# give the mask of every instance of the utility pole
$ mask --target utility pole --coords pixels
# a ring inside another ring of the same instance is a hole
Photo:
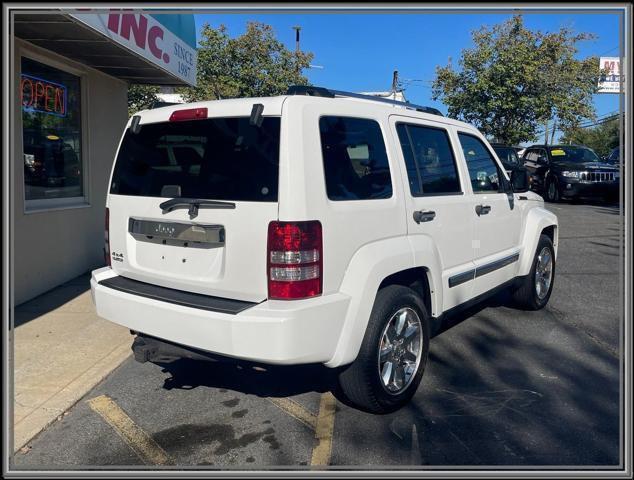
[[[393,73],[392,87],[391,89],[394,94],[397,90],[398,80],[398,72],[396,69]]]
[[[300,36],[301,26],[296,25],[296,26],[291,27],[295,30],[296,50],[296,72],[299,77],[300,71],[299,63],[300,43]]]
[[[544,144],[547,145],[548,145],[548,138],[549,134],[548,125],[548,120],[546,120],[544,126]]]
[[[300,51],[300,34],[301,26],[293,26],[292,28],[295,30],[296,34],[295,39],[296,37],[296,53],[299,53]]]
[[[553,124],[550,141],[551,146],[554,142],[554,140],[557,124],[556,119]]]
[[[393,100],[396,100],[396,95],[398,84],[398,71],[394,69],[391,89]]]

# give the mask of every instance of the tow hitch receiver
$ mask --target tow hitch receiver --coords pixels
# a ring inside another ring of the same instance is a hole
[[[133,352],[135,360],[140,363],[144,363],[150,360],[155,357],[158,351],[158,346],[146,343],[145,338],[141,336],[137,336],[134,340],[131,348]]]

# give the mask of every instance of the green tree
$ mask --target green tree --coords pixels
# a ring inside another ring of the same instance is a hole
[[[600,156],[608,155],[612,149],[619,146],[619,124],[618,117],[601,123],[591,128],[574,128],[564,132],[564,134],[560,139],[560,143],[572,143],[586,146],[594,150]]]
[[[135,84],[131,84],[128,89],[128,111],[130,116],[139,111],[145,109],[150,108],[158,99],[157,95],[160,91],[158,86]]]
[[[271,26],[256,22],[249,22],[245,33],[235,38],[230,37],[224,24],[215,29],[206,23],[202,29],[198,52],[197,75],[197,86],[177,89],[187,101],[209,100],[227,98],[276,95],[284,93],[289,85],[309,83],[301,71],[309,67],[313,53],[290,51],[277,39]]]
[[[538,128],[547,121],[556,121],[560,129],[566,130],[578,125],[582,119],[595,119],[592,95],[596,90],[600,72],[598,58],[591,57],[582,60],[576,58],[578,42],[594,38],[590,33],[574,33],[570,28],[562,27],[558,32],[550,33],[529,30],[524,26],[522,16],[517,14],[510,19],[490,28],[486,26],[471,33],[475,47],[461,51],[458,71],[454,70],[450,58],[448,66],[438,66],[432,89],[432,98],[442,100],[448,107],[449,116],[474,124],[485,134],[501,142],[512,144],[535,140]]]

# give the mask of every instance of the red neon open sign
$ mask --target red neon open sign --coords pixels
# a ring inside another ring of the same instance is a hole
[[[21,104],[25,110],[60,116],[65,116],[67,109],[67,88],[63,85],[33,76],[21,74],[20,92]]]

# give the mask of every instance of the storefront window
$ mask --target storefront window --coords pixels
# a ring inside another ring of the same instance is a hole
[[[26,201],[80,197],[83,197],[83,165],[82,161],[80,104],[81,94],[79,77],[30,59],[23,57],[21,62],[20,97],[22,108],[24,172],[25,176],[25,197]]]

